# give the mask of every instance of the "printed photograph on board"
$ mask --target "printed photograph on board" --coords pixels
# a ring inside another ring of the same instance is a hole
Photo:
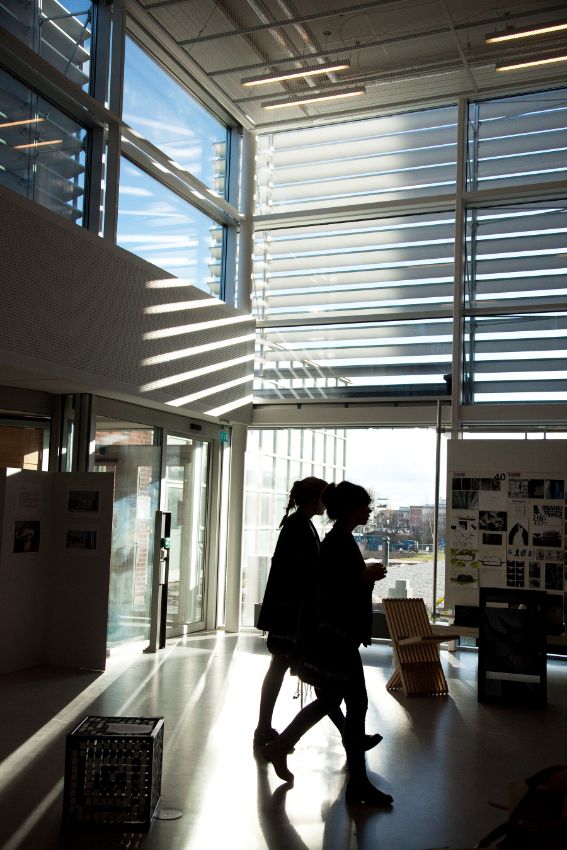
[[[532,545],[534,546],[559,548],[563,546],[563,536],[562,532],[563,526],[562,518],[563,510],[563,505],[536,502],[531,505],[531,519]]]
[[[83,512],[96,513],[99,509],[99,490],[70,490],[68,498],[68,512]]]
[[[34,553],[39,551],[40,547],[40,521],[32,520],[22,520],[20,521],[15,521],[13,547],[13,553]]]
[[[67,530],[65,545],[66,549],[89,551],[96,551],[97,530]]]

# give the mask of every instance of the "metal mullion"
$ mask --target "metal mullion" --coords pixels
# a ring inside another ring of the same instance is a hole
[[[222,298],[226,302],[236,307],[237,289],[236,273],[238,250],[237,242],[239,238],[239,232],[235,225],[228,225],[225,230],[223,250],[222,280]],[[228,201],[236,210],[239,202],[239,170],[240,154],[242,143],[240,128],[231,128],[228,132],[228,151],[227,162],[228,166],[227,185],[227,193]],[[252,255],[252,247],[248,245],[248,252]]]
[[[122,132],[123,141],[130,144],[122,151],[126,157],[150,174],[160,182],[165,183],[185,199],[221,224],[238,224],[241,218],[239,211],[223,198],[213,195],[208,187],[184,169],[178,168],[166,154],[147,140],[136,136],[127,125],[123,125]]]
[[[481,404],[467,405],[463,407],[462,426],[473,426],[477,428],[495,426],[509,430],[520,430],[528,423],[539,427],[554,426],[560,426],[565,430],[567,418],[567,404],[562,402],[538,403],[527,403],[512,402],[501,404],[489,402],[485,402]]]
[[[473,191],[464,191],[462,197],[464,208],[479,207],[508,206],[514,204],[523,204],[531,202],[539,202],[563,200],[567,197],[567,179],[542,183],[533,183],[520,186],[503,187],[499,189],[489,189]]]
[[[414,214],[439,213],[454,212],[456,201],[455,193],[428,198],[387,201],[372,201],[367,203],[335,206],[331,209],[324,207],[302,211],[295,211],[265,215],[255,215],[254,220],[255,231],[260,231],[284,228],[301,227],[319,224],[342,223],[355,222],[375,218],[384,218]]]
[[[559,301],[551,304],[549,302],[537,304],[532,303],[505,305],[500,306],[492,305],[486,305],[463,309],[463,316],[468,317],[484,317],[515,316],[527,314],[540,314],[544,316],[551,313],[567,313],[567,301]]]
[[[461,408],[463,401],[464,355],[463,338],[464,334],[463,315],[463,288],[466,253],[466,245],[465,210],[463,202],[463,195],[466,185],[467,126],[468,110],[468,100],[460,99],[458,106],[457,145],[457,158],[455,228],[454,290],[453,299],[453,339],[452,362],[452,435],[456,438],[460,427]]]
[[[286,328],[297,327],[315,327],[323,325],[346,325],[369,324],[380,324],[396,322],[401,322],[405,324],[426,319],[443,320],[452,318],[452,306],[448,307],[442,310],[428,311],[413,311],[385,314],[381,311],[371,316],[362,316],[356,315],[335,317],[331,316],[317,316],[313,318],[302,317],[278,319],[256,320],[257,327],[269,329],[282,327]]]
[[[105,133],[102,128],[91,129],[89,136],[87,155],[87,171],[85,221],[86,228],[97,234],[101,231],[101,222],[102,214],[104,169]],[[91,60],[91,94],[99,103],[104,103],[106,98],[109,64],[109,51],[111,27],[111,12],[110,5],[104,1],[95,5],[94,50]]]
[[[113,243],[116,243],[118,214],[118,200],[120,169],[121,143],[121,127],[117,124],[109,125],[107,141],[107,154],[104,207],[104,237]],[[111,71],[109,97],[111,109],[122,118],[122,102],[124,71],[125,9],[123,0],[115,0],[113,7],[113,23],[110,50]]]

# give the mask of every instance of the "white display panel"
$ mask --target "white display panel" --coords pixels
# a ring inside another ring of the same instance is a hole
[[[0,673],[44,663],[102,670],[106,662],[106,639],[113,505],[113,475],[109,473],[58,473],[0,469]]]
[[[548,621],[554,632],[563,631],[566,590],[567,462],[567,441],[452,440],[448,442],[447,490],[446,577],[445,599],[448,609],[458,605],[477,605],[480,586],[546,591],[548,595]]]

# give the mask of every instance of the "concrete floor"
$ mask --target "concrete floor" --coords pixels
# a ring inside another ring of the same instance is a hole
[[[111,658],[104,674],[48,668],[32,669],[0,677],[0,845],[3,850],[100,850],[104,848],[141,848],[147,850],[356,850],[425,850],[429,848],[470,848],[506,816],[491,803],[506,804],[509,781],[530,775],[548,764],[567,762],[567,661],[548,661],[548,707],[527,708],[477,703],[476,652],[464,650],[442,654],[450,696],[409,698],[384,690],[393,663],[390,645],[380,642],[363,651],[370,703],[366,730],[382,732],[385,740],[368,754],[368,768],[376,783],[396,799],[391,811],[347,807],[344,800],[344,753],[337,733],[327,718],[304,737],[288,760],[296,778],[293,789],[281,784],[271,766],[255,761],[251,746],[261,682],[269,660],[264,641],[257,633],[234,635],[214,633],[169,642],[165,650],[146,656],[138,649]],[[154,819],[148,832],[130,833],[93,828],[61,829],[66,735],[87,715],[166,717],[161,810],[182,812],[179,820]],[[295,679],[287,677],[277,707],[274,724],[281,729],[299,708]]]

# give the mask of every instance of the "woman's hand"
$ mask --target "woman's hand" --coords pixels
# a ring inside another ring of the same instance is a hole
[[[383,563],[376,560],[370,559],[365,561],[366,565],[365,569],[362,573],[362,576],[365,580],[373,582],[383,579],[387,575],[387,570]]]

